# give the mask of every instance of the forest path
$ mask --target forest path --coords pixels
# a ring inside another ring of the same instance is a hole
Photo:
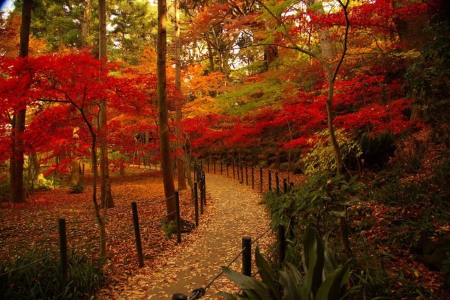
[[[161,263],[156,269],[144,270],[148,267],[143,268],[129,280],[128,288],[119,295],[121,299],[172,299],[172,294],[181,293],[190,296],[193,289],[206,286],[221,270],[221,266],[225,266],[239,254],[242,248],[242,237],[249,236],[254,240],[269,229],[269,220],[263,206],[258,204],[262,198],[261,194],[254,191],[248,186],[225,176],[206,174],[207,199],[206,214],[200,216],[200,226],[196,228],[193,234],[183,236],[184,241],[168,256]],[[219,291],[235,292],[239,289],[223,274],[213,282],[201,299],[217,299]],[[271,241],[271,235],[269,234],[258,240],[263,252]],[[241,257],[235,262],[230,267],[239,272],[241,271]],[[253,251],[256,246],[252,245]]]

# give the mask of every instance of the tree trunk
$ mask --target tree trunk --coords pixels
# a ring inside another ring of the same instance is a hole
[[[85,5],[82,24],[81,44],[82,47],[86,47],[88,45],[88,41],[90,30],[90,18],[91,4],[91,0],[85,0]]]
[[[92,197],[96,218],[99,225],[100,235],[99,233],[100,254],[99,252],[100,257],[105,257],[107,252],[106,251],[106,219],[102,217],[106,216],[107,211],[105,206],[101,214],[100,206],[97,200],[97,191],[98,171],[96,167],[97,165],[97,157],[96,150],[97,136],[95,132],[94,127],[89,121],[85,113],[82,109],[79,109],[83,119],[88,128],[92,138],[91,149],[91,158],[93,177],[93,188]]]
[[[179,21],[180,19],[179,4],[177,0],[174,0],[175,18],[175,59],[176,71],[175,82],[175,86],[181,97],[181,52],[180,29]],[[178,99],[176,102],[175,123],[175,133],[178,152],[183,152],[182,130],[181,126],[182,116],[182,101]],[[187,189],[185,177],[185,169],[183,161],[181,158],[181,153],[176,157],[177,174],[178,190],[183,190]]]
[[[105,207],[110,208],[114,207],[114,204],[111,191],[109,172],[108,154],[107,135],[107,106],[106,99],[102,99],[100,106],[99,123],[100,153],[100,164],[101,186],[101,207]],[[99,18],[100,22],[99,37],[99,59],[106,59],[107,55],[106,46],[106,0],[99,0]]]
[[[26,111],[22,108],[12,119],[11,147],[10,168],[10,203],[25,203],[26,199],[24,189],[23,179],[24,165],[24,159],[23,142],[19,139],[21,139],[20,134],[24,132],[25,124],[25,115]]]
[[[34,170],[35,170],[35,179],[40,183],[44,182],[45,180],[44,174],[42,172],[39,160],[37,155],[36,152],[33,151],[31,155],[31,158]]]
[[[71,171],[70,176],[71,184],[75,186],[79,184],[80,180],[80,172],[79,163],[79,159],[78,157],[74,157],[71,162]]]
[[[167,9],[166,0],[158,0],[158,26],[157,49],[157,87],[158,109],[159,132],[160,138],[161,168],[163,179],[168,219],[170,221],[174,220],[176,208],[174,196],[175,194],[175,189],[173,179],[169,133],[167,99],[167,82],[166,73],[167,33],[166,29]]]
[[[320,30],[318,34],[320,45],[322,55],[324,59],[328,60],[332,60],[334,57],[335,52],[334,54],[333,46],[332,42],[330,38],[329,30],[325,29],[327,30]],[[324,14],[325,12],[323,8],[323,5],[322,0],[311,0],[312,4],[316,4],[316,9],[320,14]]]
[[[214,72],[215,69],[214,56],[212,47],[208,41],[207,43],[208,54],[209,64],[209,70],[210,72]]]
[[[11,148],[10,167],[10,185],[11,189],[10,198],[10,203],[22,203],[26,202],[23,184],[24,160],[24,154],[23,143],[21,135],[25,131],[26,113],[26,105],[18,110],[12,118]],[[24,0],[22,10],[22,19],[20,31],[20,44],[19,57],[27,57],[29,49],[29,39],[31,20],[32,0]]]
[[[113,197],[112,197],[110,181],[109,172],[108,154],[107,137],[107,116],[106,111],[107,109],[106,100],[102,100],[101,104],[99,120],[100,124],[100,134],[100,164],[101,186],[101,207],[111,208],[114,207]]]
[[[275,61],[278,56],[278,50],[277,46],[273,45],[268,45],[270,46],[265,47],[264,51],[264,55],[265,71],[268,71],[270,68],[271,64]]]

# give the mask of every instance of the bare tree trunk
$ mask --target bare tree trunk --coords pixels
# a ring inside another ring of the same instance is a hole
[[[158,109],[159,133],[160,137],[161,169],[163,178],[168,220],[171,221],[175,219],[175,214],[173,213],[176,209],[174,196],[175,192],[172,167],[168,120],[167,95],[166,61],[167,45],[167,31],[166,27],[167,11],[167,5],[166,0],[158,0],[158,26],[157,49],[157,74],[158,80],[157,87]]]
[[[210,72],[214,72],[215,67],[214,58],[213,50],[211,45],[209,44],[211,43],[207,43],[208,54],[209,64],[209,68]]]
[[[24,159],[23,142],[19,139],[21,138],[19,135],[24,132],[25,124],[25,109],[21,109],[12,119],[11,147],[10,168],[10,203],[25,203],[26,199],[24,189],[23,179],[24,165]]]
[[[11,148],[10,167],[10,185],[11,189],[10,198],[10,203],[24,203],[26,200],[23,185],[24,159],[24,154],[23,143],[21,135],[25,130],[26,114],[26,105],[18,110],[12,118]],[[29,49],[29,39],[31,20],[32,0],[24,0],[22,10],[22,21],[20,31],[20,44],[19,57],[27,57]]]
[[[179,21],[180,19],[179,4],[177,0],[174,0],[175,18],[175,62],[176,68],[175,87],[181,96],[181,52],[180,29]],[[175,124],[175,132],[177,148],[181,153],[183,151],[183,147],[182,136],[181,131],[182,131],[180,122],[182,121],[182,103],[181,99],[176,101]],[[185,177],[185,169],[181,154],[176,157],[177,174],[178,190],[183,190],[187,189]]]
[[[290,41],[294,49],[300,52],[308,55],[319,61],[326,71],[326,75],[329,87],[328,88],[328,94],[326,102],[327,120],[330,140],[333,146],[337,170],[337,174],[343,174],[343,162],[340,148],[335,135],[335,131],[333,123],[333,112],[332,105],[334,94],[334,84],[347,51],[348,34],[350,26],[350,23],[347,10],[351,0],[337,0],[343,10],[346,22],[345,25],[345,34],[343,44],[343,49],[337,62],[333,67],[327,56],[330,55],[328,46],[324,47],[321,50],[325,52],[320,56],[309,50],[297,45],[290,35],[284,22],[267,7],[263,2],[258,0],[260,4],[272,17],[276,19],[283,28],[285,33],[285,37]],[[340,218],[341,236],[345,252],[348,257],[352,256],[349,242],[348,229],[346,217]],[[320,39],[320,43],[327,43],[328,37],[324,40]],[[316,3],[321,2],[320,0],[311,0],[310,3]]]
[[[42,172],[39,160],[37,155],[36,152],[33,151],[31,154],[31,158],[34,170],[35,170],[35,179],[40,183],[44,181],[45,180],[44,175]]]
[[[329,60],[333,59],[335,54],[333,49],[333,45],[331,39],[330,40],[329,30],[325,29],[326,30],[320,30],[318,35],[319,37],[320,44],[322,56],[327,60]],[[310,0],[310,4],[315,4],[316,9],[318,13],[322,14],[326,14],[325,13],[323,6],[322,0]]]
[[[91,4],[91,0],[85,0],[85,7],[83,17],[82,26],[81,45],[82,47],[86,47],[88,45],[88,41],[90,30],[90,20]]]
[[[105,207],[110,208],[114,207],[114,204],[111,191],[109,172],[108,154],[107,135],[107,106],[106,99],[102,99],[100,106],[99,124],[100,156],[101,197],[101,207]],[[107,55],[106,46],[106,0],[99,0],[99,18],[100,22],[99,39],[99,59],[106,59]]]
[[[80,172],[79,163],[79,159],[78,157],[74,157],[71,162],[71,171],[70,176],[71,184],[75,186],[79,184],[80,180]]]

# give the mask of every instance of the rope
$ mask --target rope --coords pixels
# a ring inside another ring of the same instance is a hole
[[[147,203],[139,203],[139,207],[143,207],[152,205],[159,204],[166,202],[166,201],[171,199],[175,196],[172,196],[163,200],[160,200]]]
[[[38,263],[46,259],[51,257],[58,253],[52,253],[50,254],[32,262],[28,264],[12,270],[7,272],[1,273],[0,276],[1,277],[5,275],[8,275],[14,272],[21,270]]]
[[[206,291],[205,288],[201,287],[202,288],[197,288],[193,290],[191,296],[190,295],[189,300],[195,300],[200,298],[205,295]]]
[[[156,218],[146,222],[139,222],[139,227],[142,228],[146,225],[156,223],[162,219],[159,217],[157,218]]]
[[[251,244],[257,243],[256,242],[268,233],[271,229],[270,226],[268,229],[259,236],[253,241],[252,240]]]
[[[54,226],[52,227],[44,230],[39,233],[34,235],[30,235],[20,238],[19,239],[8,242],[7,243],[5,242],[0,243],[0,247],[2,247],[14,244],[18,242],[20,242],[31,238],[31,237],[35,238],[36,236],[40,236],[46,233],[50,233],[50,232],[54,233],[53,230],[58,229],[58,226]]]
[[[205,295],[206,291],[219,277],[223,275],[223,271],[221,271],[204,287],[197,288],[193,290],[191,295],[189,298],[189,300],[195,300]],[[246,248],[244,247],[227,265],[227,267],[229,267],[241,256],[243,252]]]

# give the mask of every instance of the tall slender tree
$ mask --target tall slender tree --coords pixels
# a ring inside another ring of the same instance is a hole
[[[162,171],[168,218],[169,221],[176,219],[173,213],[176,209],[174,196],[175,192],[173,177],[171,154],[169,135],[168,115],[167,96],[166,56],[167,52],[167,5],[166,0],[158,0],[158,26],[157,49],[157,90],[158,112],[160,142],[161,162],[161,169]]]
[[[185,177],[185,169],[183,161],[181,157],[183,148],[181,123],[182,119],[182,102],[179,98],[176,101],[175,121],[176,123],[175,132],[177,144],[177,149],[180,150],[180,155],[176,157],[177,175],[178,189],[183,190],[187,188]],[[174,0],[175,28],[175,37],[174,41],[175,47],[175,65],[176,69],[175,80],[175,87],[177,91],[181,92],[181,40],[180,19],[179,0]]]
[[[322,55],[317,54],[309,49],[297,44],[289,32],[284,21],[279,17],[266,5],[262,1],[258,0],[261,6],[282,26],[284,35],[287,39],[294,50],[307,55],[320,62],[325,71],[325,75],[328,83],[328,91],[326,101],[327,123],[329,138],[334,150],[334,156],[336,164],[337,174],[343,174],[344,168],[343,160],[340,147],[337,141],[334,124],[333,102],[334,94],[335,82],[342,64],[347,53],[347,44],[348,34],[350,27],[350,22],[347,10],[351,0],[338,0],[344,16],[345,21],[344,26],[344,35],[342,43],[342,50],[339,56],[336,60],[333,59],[330,47],[330,43],[327,32],[322,29],[319,33]],[[345,217],[341,217],[340,220],[342,241],[347,256],[351,257],[351,249],[349,244],[348,231]],[[320,6],[319,13],[323,12],[322,2],[315,0],[311,2]]]
[[[24,203],[26,200],[23,185],[24,159],[24,144],[21,138],[21,136],[25,130],[26,112],[26,105],[24,102],[17,110],[14,115],[11,122],[12,127],[11,140],[11,152],[12,154],[10,160],[10,184],[11,188],[10,201],[12,203]],[[24,0],[22,8],[22,20],[20,30],[20,44],[19,57],[27,57],[29,52],[29,46],[31,22],[31,15],[33,0]]]
[[[100,164],[101,186],[101,206],[104,207],[110,208],[114,207],[113,197],[112,197],[109,174],[107,135],[107,106],[106,99],[102,99],[100,106],[99,125],[98,123],[100,143]],[[107,47],[106,12],[106,0],[99,0],[99,49],[99,59],[106,62],[107,56],[106,45]]]

